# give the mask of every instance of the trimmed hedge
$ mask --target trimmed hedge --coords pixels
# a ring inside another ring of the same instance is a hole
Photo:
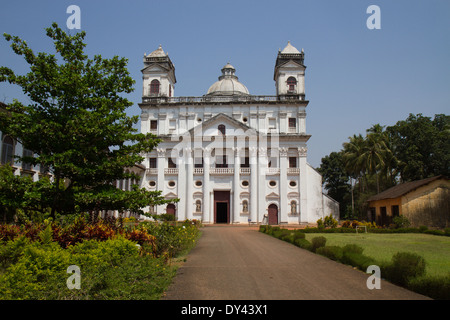
[[[413,291],[435,299],[450,299],[450,272],[447,276],[441,277],[425,276],[426,262],[422,257],[414,253],[406,252],[399,252],[394,255],[391,262],[387,262],[381,263],[370,257],[363,254],[364,249],[360,246],[355,244],[348,244],[343,247],[335,246],[326,246],[326,238],[321,236],[315,237],[310,242],[305,239],[305,233],[312,232],[356,232],[351,228],[346,228],[324,229],[311,228],[291,230],[266,225],[260,227],[260,231],[291,243],[299,247],[321,255],[338,262],[350,265],[357,268],[365,273],[370,265],[379,265],[381,269],[381,274],[384,279]],[[369,229],[378,233],[405,233],[407,232],[437,234],[438,235],[450,235],[450,230],[448,227],[445,231],[433,230],[428,230],[424,227],[419,228],[383,229]]]

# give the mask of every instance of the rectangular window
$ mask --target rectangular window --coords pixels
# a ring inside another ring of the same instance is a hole
[[[168,158],[168,168],[176,168],[176,163],[171,159],[173,158]]]
[[[197,156],[194,160],[194,167],[197,168],[203,168],[203,158],[197,158]]]
[[[392,217],[396,217],[399,216],[399,206],[397,205],[393,205],[391,208]]]
[[[289,128],[296,128],[296,118],[289,118]]]
[[[157,130],[157,120],[151,120],[150,123],[150,130]]]
[[[249,161],[249,157],[245,157],[243,162],[241,162],[240,167],[243,168],[249,168],[250,166]]]
[[[24,148],[23,151],[23,157],[33,157],[33,152],[30,150]],[[25,170],[30,170],[32,169],[32,165],[30,163],[22,162],[22,169]]]
[[[227,160],[227,156],[225,155],[218,156],[220,155],[216,156],[216,168],[228,168]]]
[[[289,168],[297,168],[297,158],[295,157],[289,157]]]
[[[157,168],[157,158],[149,158],[149,167],[152,168]]]

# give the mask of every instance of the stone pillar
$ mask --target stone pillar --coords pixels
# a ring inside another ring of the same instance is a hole
[[[279,191],[279,195],[280,199],[279,201],[280,209],[279,207],[280,213],[280,223],[288,223],[288,216],[287,218],[288,211],[287,188],[288,184],[287,177],[287,172],[288,162],[287,158],[288,148],[284,147],[279,149],[280,172]]]
[[[187,167],[186,172],[186,192],[185,196],[186,200],[186,219],[193,219],[193,184],[194,183],[193,178],[193,158],[192,156],[193,152],[192,148],[187,148],[184,150],[185,154],[185,158]]]
[[[299,222],[308,222],[307,198],[307,161],[306,163],[307,155],[307,146],[298,148],[299,162],[299,198],[300,196],[299,203]]]
[[[235,147],[234,149],[233,147],[234,153],[234,172],[233,195],[233,210],[232,210],[230,219],[231,223],[237,222],[239,218],[240,208],[240,200],[239,202],[240,194],[240,152],[242,148],[240,147]]]
[[[161,196],[164,196],[165,184],[165,163],[166,149],[162,148],[157,148],[157,168],[158,172],[157,177],[157,190],[161,190],[163,192]],[[165,213],[166,204],[162,206],[158,206],[155,210],[157,214],[160,214]]]
[[[306,112],[302,111],[300,112],[298,112],[298,129],[300,134],[305,134],[306,132]]]
[[[211,148],[203,148],[203,171],[204,175],[203,184],[203,202],[202,209],[203,221],[207,223],[212,223],[211,217],[210,202],[210,164]]]
[[[263,217],[267,212],[266,199],[266,188],[267,158],[267,149],[266,144],[262,144],[265,146],[258,148],[258,211],[259,221],[262,221]],[[260,143],[261,146],[261,140]]]
[[[250,218],[252,222],[257,222],[262,221],[257,217],[259,217],[258,212],[258,204],[257,200],[258,190],[258,174],[257,169],[258,171],[257,162],[257,147],[250,147],[249,152],[250,160],[249,158],[251,174],[250,185]]]
[[[181,200],[177,204],[177,220],[182,221],[186,219],[186,200],[182,198],[186,196],[185,194],[187,177],[186,172],[186,152],[183,148],[183,154],[180,158],[180,151],[178,148],[176,151],[177,157],[178,177],[177,188],[178,192],[177,193],[177,197]]]

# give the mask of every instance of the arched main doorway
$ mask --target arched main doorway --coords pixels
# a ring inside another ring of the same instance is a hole
[[[166,213],[170,215],[173,215],[175,219],[176,215],[176,209],[175,204],[174,204],[171,203],[167,205],[166,209]]]
[[[277,205],[273,204],[270,204],[268,208],[268,224],[271,225],[277,225],[278,223],[278,209]]]

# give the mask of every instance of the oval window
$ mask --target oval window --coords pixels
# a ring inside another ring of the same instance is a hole
[[[198,180],[196,182],[195,180],[195,185],[199,187],[202,186],[202,181]]]
[[[174,187],[175,185],[175,181],[169,181],[168,185],[170,186],[168,187]]]
[[[290,181],[289,184],[291,187],[295,187],[297,185],[296,181]]]
[[[275,182],[277,181],[273,181],[273,180],[269,182],[269,186],[274,187],[275,187],[277,183]]]

